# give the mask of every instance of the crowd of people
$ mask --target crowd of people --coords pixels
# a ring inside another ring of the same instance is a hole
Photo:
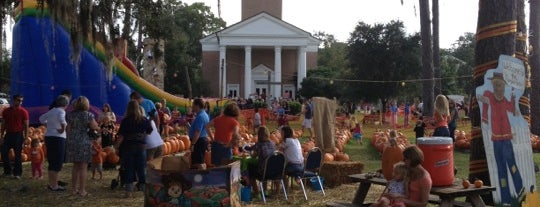
[[[186,115],[182,115],[177,108],[169,110],[165,100],[156,103],[144,98],[138,92],[133,92],[122,120],[118,121],[109,104],[104,104],[101,112],[97,118],[89,111],[90,105],[89,100],[83,96],[78,97],[70,104],[72,98],[70,92],[65,92],[55,99],[47,112],[39,117],[40,122],[46,126],[45,143],[47,150],[46,158],[48,162],[48,183],[47,188],[51,191],[65,191],[64,182],[59,180],[58,175],[62,170],[64,163],[73,163],[70,189],[72,195],[89,196],[86,186],[89,162],[91,167],[92,179],[102,179],[103,161],[101,152],[106,150],[115,152],[121,157],[121,179],[126,191],[125,197],[132,197],[135,190],[144,190],[146,177],[145,171],[146,161],[163,156],[163,138],[167,132],[168,125],[176,125],[183,121],[187,122],[187,131],[192,143],[189,149],[193,169],[206,169],[205,154],[208,149],[212,150],[211,162],[213,166],[225,165],[233,161],[233,147],[238,147],[259,161],[248,166],[250,184],[254,186],[256,178],[261,178],[265,159],[278,149],[286,156],[286,174],[292,176],[303,172],[304,158],[299,140],[293,136],[293,131],[286,120],[278,120],[280,133],[284,142],[278,146],[269,140],[270,130],[262,124],[262,117],[255,107],[253,131],[258,135],[258,141],[251,145],[240,146],[239,122],[240,106],[236,103],[227,104],[220,115],[210,118],[208,104],[201,99],[194,100]],[[426,203],[431,180],[426,170],[422,168],[423,154],[417,147],[413,146],[403,151],[404,161],[395,165],[394,182],[390,182],[389,191],[382,195],[376,206],[385,206],[393,202],[399,206],[421,206]],[[3,133],[1,150],[4,168],[4,175],[20,179],[22,170],[20,154],[24,139],[28,136],[29,115],[22,105],[23,95],[14,95],[13,104],[3,112],[4,120],[0,131]],[[457,112],[452,107],[455,102],[438,95],[434,104],[435,135],[449,136],[455,127],[452,119]],[[45,159],[43,151],[40,147],[39,140],[35,139],[31,144],[32,178],[42,179],[41,167]],[[302,106],[303,123],[301,128],[309,130],[309,137],[314,138],[311,122],[313,117],[313,104],[307,99]],[[356,141],[361,143],[362,133],[361,123],[354,120],[349,126]],[[288,106],[277,103],[275,107],[278,116],[284,116]],[[9,162],[7,153],[12,148],[15,152],[14,166]],[[118,133],[114,135],[115,123],[119,123]],[[255,186],[254,191],[259,191]]]

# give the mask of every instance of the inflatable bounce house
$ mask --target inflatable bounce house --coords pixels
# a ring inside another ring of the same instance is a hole
[[[98,42],[93,43],[87,42],[81,45],[82,49],[79,58],[72,58],[72,51],[69,34],[64,26],[52,20],[46,6],[39,9],[36,0],[22,0],[13,13],[16,23],[13,29],[13,34],[11,80],[10,94],[22,94],[25,98],[23,106],[29,110],[31,123],[38,123],[38,116],[47,111],[50,104],[61,92],[67,89],[71,91],[74,98],[81,96],[86,96],[92,106],[92,111],[98,113],[103,104],[108,103],[116,114],[122,116],[129,100],[129,94],[133,91],[137,91],[146,98],[156,102],[166,98],[169,107],[178,106],[181,111],[191,105],[189,99],[179,98],[156,87],[139,76],[135,67],[127,57],[115,57],[110,64],[113,68],[111,73],[107,74],[105,62],[106,53],[102,44]],[[217,102],[209,100],[212,106]],[[71,60],[78,59],[77,63]]]

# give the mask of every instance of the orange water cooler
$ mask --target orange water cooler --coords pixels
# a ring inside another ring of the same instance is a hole
[[[453,140],[449,137],[426,137],[422,138],[418,138],[417,144],[419,148],[423,151],[424,155],[424,161],[421,165],[431,174],[432,184],[434,186],[448,186],[453,184],[454,180],[454,172],[453,149]]]

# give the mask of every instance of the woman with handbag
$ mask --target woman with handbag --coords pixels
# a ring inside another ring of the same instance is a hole
[[[89,101],[84,95],[76,99],[73,105],[73,111],[68,114],[66,118],[67,124],[66,152],[65,156],[66,162],[70,162],[73,163],[72,176],[72,195],[88,196],[88,192],[86,191],[87,169],[88,163],[91,163],[92,153],[92,142],[95,142],[99,137],[97,131],[99,128],[93,114],[88,111],[90,106]]]

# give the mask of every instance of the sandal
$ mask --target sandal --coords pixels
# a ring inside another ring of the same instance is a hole
[[[91,196],[91,194],[87,192],[83,192],[78,194],[82,197],[87,197]]]

